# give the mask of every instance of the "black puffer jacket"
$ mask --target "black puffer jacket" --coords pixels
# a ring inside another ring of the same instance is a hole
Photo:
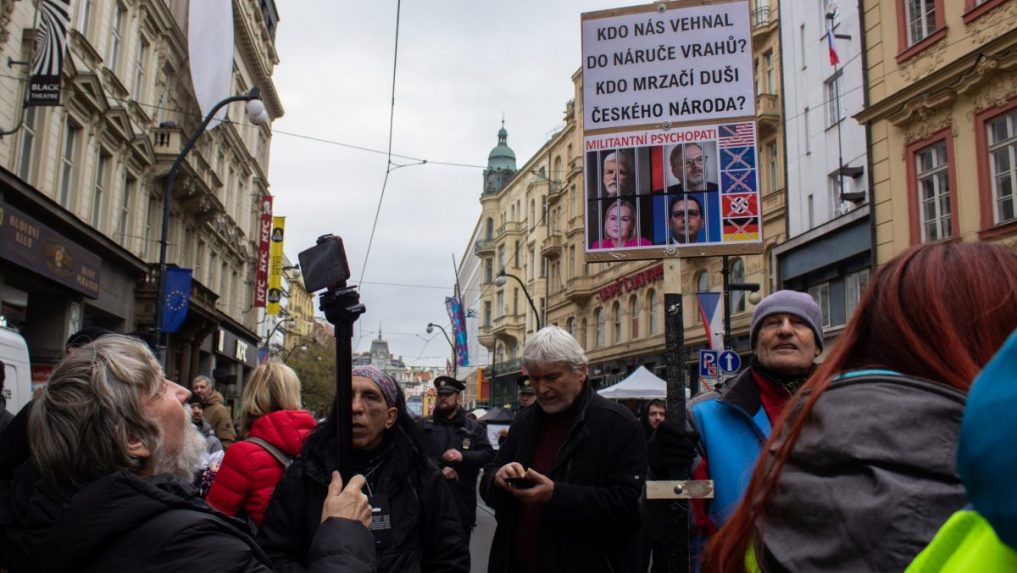
[[[442,416],[429,416],[420,420],[424,443],[428,450],[428,455],[437,462],[440,467],[448,466],[455,470],[458,475],[458,480],[448,481],[460,504],[460,511],[463,523],[467,530],[471,530],[476,522],[476,484],[481,469],[494,458],[494,451],[487,437],[486,430],[478,421],[466,417],[461,407],[452,419]],[[442,454],[449,449],[459,450],[463,457],[461,462],[446,462],[442,460]]]
[[[30,570],[34,572],[104,572],[114,571],[217,572],[224,571],[271,572],[268,558],[246,531],[245,523],[221,515],[199,499],[195,487],[167,474],[144,479],[126,470],[104,477],[76,492],[68,499],[46,480],[37,484],[25,525],[30,532]],[[351,520],[330,519],[316,540],[312,571],[366,572],[375,570],[370,533],[360,524]]]
[[[555,482],[553,496],[543,509],[543,526],[539,552],[542,571],[559,573],[584,572],[637,572],[640,566],[642,541],[638,500],[645,476],[646,464],[646,440],[638,420],[624,407],[599,396],[586,384],[578,399],[576,418],[564,443],[555,457],[548,477]],[[515,497],[495,485],[494,476],[500,466],[515,461],[528,468],[532,460],[545,415],[540,406],[520,410],[511,426],[507,439],[494,460],[485,470],[481,486],[481,497],[495,510],[498,524],[492,545],[488,570],[492,573],[515,571],[513,536],[519,505]]]
[[[356,461],[354,471],[366,475],[371,506],[382,509],[375,517],[375,546],[379,572],[398,573],[429,572],[468,572],[470,567],[469,552],[456,501],[436,466],[410,444],[410,440],[397,427],[388,431],[382,450],[369,460]],[[286,472],[276,487],[259,533],[259,542],[271,559],[275,571],[306,571],[309,564],[308,548],[319,527],[320,515],[332,471],[338,466],[334,426],[324,423],[308,441],[302,455]],[[383,524],[385,515],[389,515],[388,529]],[[320,439],[323,434],[332,438]]]

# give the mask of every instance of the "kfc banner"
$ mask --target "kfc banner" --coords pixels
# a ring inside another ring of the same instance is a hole
[[[274,315],[279,315],[282,296],[282,278],[284,262],[283,244],[285,221],[285,217],[272,217],[272,223],[270,255],[270,269],[268,283],[267,314]]]
[[[272,211],[273,199],[271,195],[264,194],[260,203],[261,211],[258,232],[258,248],[256,274],[255,289],[253,300],[253,306],[259,308],[265,308],[267,301],[268,282],[272,225]]]

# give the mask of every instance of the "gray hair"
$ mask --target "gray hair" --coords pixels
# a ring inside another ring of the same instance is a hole
[[[209,388],[215,389],[215,384],[214,380],[210,377],[206,375],[198,375],[192,380],[191,387],[193,388],[196,383],[200,381],[204,381],[208,384]]]
[[[161,448],[162,438],[158,425],[144,416],[140,399],[156,397],[163,388],[164,375],[161,367],[145,343],[131,337],[110,334],[81,347],[58,364],[48,384],[34,399],[29,422],[28,435],[34,463],[43,476],[51,477],[60,485],[80,488],[106,475],[122,470],[138,471],[143,461],[128,454],[129,439],[139,439],[151,449]]]
[[[543,368],[553,364],[563,364],[569,367],[572,372],[578,373],[581,366],[588,364],[587,358],[583,349],[574,338],[565,330],[557,326],[548,326],[541,329],[531,337],[527,339],[523,352],[523,364],[526,370]]]

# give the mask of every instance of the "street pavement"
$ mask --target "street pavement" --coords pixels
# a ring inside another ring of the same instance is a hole
[[[496,526],[493,510],[489,509],[478,497],[478,502],[476,514],[477,524],[473,531],[470,544],[471,566],[471,573],[486,573],[491,546]]]

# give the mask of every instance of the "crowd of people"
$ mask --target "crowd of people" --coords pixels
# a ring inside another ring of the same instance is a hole
[[[664,401],[648,401],[637,415],[594,391],[584,348],[567,331],[551,325],[526,338],[519,395],[527,400],[496,452],[484,428],[463,409],[463,382],[447,375],[434,380],[437,402],[431,416],[412,418],[402,388],[388,373],[369,365],[352,368],[351,420],[340,420],[335,410],[319,422],[302,408],[299,377],[286,365],[270,361],[255,368],[243,388],[237,425],[211,379],[199,376],[188,389],[168,379],[148,346],[138,338],[96,330],[75,334],[50,380],[0,434],[0,567],[9,571],[215,571],[470,572],[470,537],[476,522],[477,490],[498,522],[486,566],[489,572],[661,571],[680,537],[692,536],[690,570],[727,573],[749,571],[1017,571],[1017,498],[1011,494],[1017,424],[1011,410],[1017,402],[1017,253],[996,245],[943,243],[912,248],[878,269],[837,343],[826,350],[821,310],[808,294],[776,291],[755,306],[750,325],[751,362],[735,378],[690,400],[685,424],[669,418]],[[677,475],[713,481],[713,498],[692,500],[688,513],[680,504],[646,499],[646,481]],[[352,425],[351,475],[340,475],[338,428],[343,422]]]

